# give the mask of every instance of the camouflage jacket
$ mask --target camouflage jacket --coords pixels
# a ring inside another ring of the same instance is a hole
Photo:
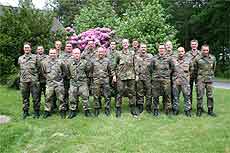
[[[66,67],[67,70],[68,61],[72,59],[72,57],[71,53],[61,52],[60,56],[59,54],[59,59],[62,60],[63,64],[64,62],[64,66]],[[69,78],[70,74],[69,75],[67,71],[67,74],[64,79],[66,79],[64,80],[68,79],[66,80],[71,79]]]
[[[210,54],[206,57],[202,55],[199,56],[195,58],[194,63],[194,70],[197,75],[197,79],[200,80],[207,82],[212,82],[214,78],[214,74],[216,66],[216,60],[215,56],[214,56]]]
[[[90,68],[93,78],[94,83],[96,81],[102,82],[106,81],[108,82],[110,77],[114,75],[115,75],[114,70],[113,72],[111,61],[107,58],[99,59],[101,58],[97,58],[91,62],[91,68]]]
[[[34,82],[39,81],[40,65],[39,60],[38,62],[37,56],[33,54],[28,54],[30,55],[23,54],[25,55],[20,56],[18,60],[18,63],[20,67],[20,73],[19,71],[20,77],[20,82]]]
[[[87,60],[88,61],[94,60],[97,56],[97,50],[96,49],[92,49],[86,48],[83,52],[81,57]]]
[[[194,55],[193,52],[191,50],[187,52],[185,56],[186,56],[186,58],[192,62],[193,68],[194,66],[194,64],[195,58],[201,55],[200,51],[198,49],[197,51]],[[195,78],[197,75],[197,73],[196,75],[194,71],[195,70],[191,71],[190,76],[191,78]]]
[[[153,56],[154,55],[146,53],[145,55],[140,55],[142,54],[135,55],[134,64],[135,62],[135,68],[136,76],[138,76],[139,80],[146,80],[151,79],[150,76],[148,67],[150,64],[152,60]]]
[[[172,72],[174,72],[175,67],[174,62],[172,58],[166,55],[162,56],[160,56],[159,54],[154,56],[152,61],[150,65],[149,64],[149,69],[151,77],[154,80],[170,80]]]
[[[73,58],[68,61],[68,65],[67,68],[69,73],[67,73],[71,75],[69,76],[70,80],[70,84],[74,86],[79,86],[83,83],[87,83],[88,79],[88,78],[90,67],[89,63],[84,59],[80,59],[79,61],[75,59],[74,60]]]
[[[39,62],[39,63],[43,63],[46,59],[47,61],[48,55],[44,54],[40,55],[38,54],[36,55]],[[39,79],[41,83],[45,83],[46,81],[45,77],[44,76],[40,74],[39,77]]]
[[[182,83],[184,82],[189,83],[190,77],[190,73],[193,69],[193,66],[191,61],[185,57],[184,56],[181,60],[179,57],[174,61],[175,69],[175,70],[172,75],[173,81],[179,82]]]
[[[47,85],[54,85],[58,84],[62,85],[63,84],[63,80],[64,78],[67,74],[66,66],[65,65],[62,60],[58,59],[58,58],[53,60],[50,58],[47,59],[47,60],[42,63],[42,72],[43,76],[47,79],[46,80]]]
[[[118,79],[123,80],[135,79],[135,73],[134,56],[134,52],[129,50],[128,53],[124,53],[124,51],[119,52],[117,55],[115,67],[115,71],[118,78]]]

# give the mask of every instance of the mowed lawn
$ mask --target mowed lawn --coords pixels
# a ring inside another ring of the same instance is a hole
[[[20,92],[15,90],[0,87],[0,114],[10,115],[12,119],[11,122],[0,126],[0,153],[87,153],[119,153],[121,152],[128,153],[140,152],[153,153],[230,153],[230,90],[215,89],[215,111],[219,117],[213,118],[209,117],[205,113],[201,118],[195,117],[195,110],[193,110],[193,118],[188,118],[183,115],[182,106],[180,115],[176,117],[168,117],[163,114],[158,118],[154,118],[152,115],[145,112],[137,118],[133,118],[129,113],[127,103],[123,103],[125,107],[121,118],[117,119],[113,110],[111,117],[106,117],[102,112],[98,118],[93,117],[89,118],[84,117],[82,113],[72,120],[66,119],[60,119],[58,113],[47,119],[34,119],[31,117],[25,120],[21,119],[22,108]]]

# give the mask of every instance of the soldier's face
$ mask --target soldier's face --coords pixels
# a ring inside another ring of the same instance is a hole
[[[178,51],[178,53],[179,57],[183,57],[185,54],[185,50],[183,48],[179,48]]]
[[[44,48],[42,47],[37,47],[37,51],[36,49],[37,54],[38,54],[42,55],[44,52]]]
[[[72,55],[75,59],[79,60],[81,55],[81,53],[79,49],[74,49],[72,53]]]
[[[24,49],[23,47],[24,51],[24,53],[27,54],[31,53],[31,47],[28,45],[24,45]]]
[[[105,49],[101,48],[98,48],[98,52],[99,58],[103,58],[105,54]]]
[[[204,46],[203,48],[202,46],[202,51],[203,55],[207,56],[209,53],[209,47],[208,46]]]
[[[110,49],[115,49],[116,47],[116,43],[115,42],[111,42],[110,47],[112,48]]]
[[[138,48],[139,44],[138,41],[133,41],[132,45],[133,47],[134,48]]]
[[[129,45],[129,41],[127,40],[123,40],[122,43],[122,45],[124,49],[128,49]]]
[[[164,45],[160,45],[158,49],[158,51],[160,55],[164,55],[165,53],[165,46]]]
[[[88,43],[88,47],[92,49],[94,48],[94,42],[93,41],[89,41]]]
[[[49,57],[52,59],[56,59],[57,57],[57,51],[55,49],[51,49],[49,52]]]
[[[167,42],[166,42],[165,46],[166,44],[166,47],[167,51],[171,51],[173,47],[171,42],[169,41]]]
[[[70,53],[71,53],[73,49],[71,44],[66,44],[65,48],[65,52]]]
[[[63,44],[59,41],[55,42],[55,48],[58,50],[60,50],[62,45]]]
[[[191,42],[191,46],[192,50],[196,50],[198,47],[198,43],[196,42]]]
[[[147,46],[145,45],[141,45],[140,48],[141,53],[144,54],[147,52]]]

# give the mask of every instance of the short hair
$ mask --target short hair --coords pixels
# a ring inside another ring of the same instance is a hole
[[[49,51],[50,53],[51,50],[55,50],[56,54],[57,52],[58,51],[54,48],[50,48]]]
[[[62,43],[61,44],[63,43],[59,40],[57,40],[56,39],[55,44],[58,42]]]
[[[29,42],[24,42],[24,46],[27,45],[29,45],[31,48],[31,43]]]
[[[45,48],[41,45],[37,46],[37,50],[39,48]]]
[[[195,42],[198,44],[198,40],[194,39],[193,38],[190,42],[190,43]]]
[[[208,47],[209,49],[209,45],[207,44],[203,44],[201,47],[202,50],[203,48],[204,47]]]
[[[166,48],[164,43],[159,43],[157,47],[158,49],[159,47],[160,46],[164,46],[164,48]]]

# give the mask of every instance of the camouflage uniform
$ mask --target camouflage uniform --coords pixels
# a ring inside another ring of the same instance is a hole
[[[65,99],[64,101],[65,95],[64,82],[64,77],[66,76],[67,72],[66,67],[62,60],[58,59],[51,60],[53,59],[49,58],[44,62],[42,64],[42,72],[44,76],[46,79],[46,96],[45,111],[50,112],[51,112],[51,108],[53,103],[53,96],[57,95],[56,96],[60,103],[59,108],[59,110],[64,112],[65,111],[67,110],[67,105]]]
[[[45,98],[46,86],[46,79],[41,75],[39,75],[40,86],[39,95],[39,101],[41,101],[41,98],[42,92]],[[43,63],[48,57],[48,55],[44,54],[40,55],[38,54],[36,55],[39,62],[39,63]]]
[[[150,69],[150,73],[152,77],[152,86],[153,104],[153,109],[158,112],[159,108],[159,96],[163,96],[165,99],[165,107],[166,113],[168,113],[170,112],[172,107],[171,102],[171,82],[170,80],[171,74],[174,70],[174,63],[171,57],[170,57],[166,55],[160,56],[159,54],[154,56],[152,61],[149,67]]]
[[[67,74],[64,78],[64,86],[65,92],[64,99],[66,102],[68,106],[69,95],[70,81],[69,74]],[[60,58],[63,62],[65,66],[66,68],[68,64],[68,60],[71,59],[71,53],[62,52],[59,57],[59,60]]]
[[[134,57],[134,52],[133,52],[129,50],[127,54],[123,51],[119,52],[119,54],[117,54],[116,62],[116,66],[117,82],[118,92],[116,106],[118,108],[120,108],[122,103],[122,97],[124,96],[128,96],[130,106],[134,107],[136,103],[136,99],[135,82],[135,76]]]
[[[81,58],[82,56],[82,58],[87,60],[87,62],[91,62],[92,61],[96,58],[97,52],[97,50],[96,49],[92,49],[86,48],[83,52]],[[88,85],[89,87],[89,93],[92,97],[92,86],[93,82],[92,84],[93,77],[91,73],[89,75]]]
[[[192,105],[193,90],[193,85],[195,82],[195,86],[197,86],[197,80],[196,78],[195,78],[197,74],[196,75],[194,69],[192,72],[191,70],[190,77],[190,101]],[[194,61],[196,57],[200,56],[200,54],[201,54],[199,50],[197,50],[196,54],[193,55],[192,51],[190,51],[186,53],[186,57],[192,62],[193,65],[194,63]],[[197,87],[196,88],[196,94],[197,92]]]
[[[135,61],[135,67],[136,77],[138,77],[138,80],[136,80],[136,85],[137,101],[137,105],[141,104],[142,106],[144,103],[144,96],[146,96],[146,105],[147,107],[151,107],[151,101],[152,103],[151,96],[151,78],[149,72],[148,66],[149,66],[153,57],[152,54],[145,53],[147,54],[143,55],[141,54],[135,55],[135,58],[134,63]]]
[[[37,59],[36,55],[32,54],[25,54],[21,56],[20,56],[18,60],[18,62],[20,66],[20,88],[23,100],[23,110],[24,112],[28,112],[29,111],[30,93],[32,94],[33,100],[33,107],[35,112],[39,112],[40,110],[39,91],[39,79],[40,65],[38,60]]]
[[[89,104],[89,98],[88,81],[88,76],[90,67],[88,63],[85,59],[80,59],[79,61],[75,59],[70,59],[69,62],[68,66],[68,70],[70,75],[70,83],[69,96],[70,98],[69,109],[73,111],[77,111],[79,103],[79,99],[80,95],[82,97],[83,107],[84,111],[85,111],[90,109]]]
[[[190,94],[190,84],[189,86],[190,73],[192,70],[192,64],[189,60],[184,57],[182,58],[178,57],[176,61],[175,59],[175,71],[174,71],[172,76],[173,84],[173,109],[174,111],[178,111],[179,109],[179,102],[180,92],[182,91],[184,99],[184,108],[185,112],[190,110],[191,109]]]
[[[197,73],[197,109],[203,109],[203,97],[205,93],[205,88],[206,90],[207,100],[207,104],[209,111],[212,111],[214,106],[213,97],[213,87],[212,85],[214,77],[214,74],[216,66],[216,58],[212,55],[210,54],[206,57],[202,55],[201,55],[194,59],[194,71],[196,75]]]
[[[104,58],[100,59],[99,57],[97,58],[91,62],[91,70],[93,78],[93,91],[95,104],[94,107],[95,109],[99,109],[100,107],[100,101],[99,97],[104,96],[105,98],[105,108],[110,110],[110,95],[111,97],[110,89],[110,85],[109,80],[112,75],[114,75],[111,63],[108,58]]]

